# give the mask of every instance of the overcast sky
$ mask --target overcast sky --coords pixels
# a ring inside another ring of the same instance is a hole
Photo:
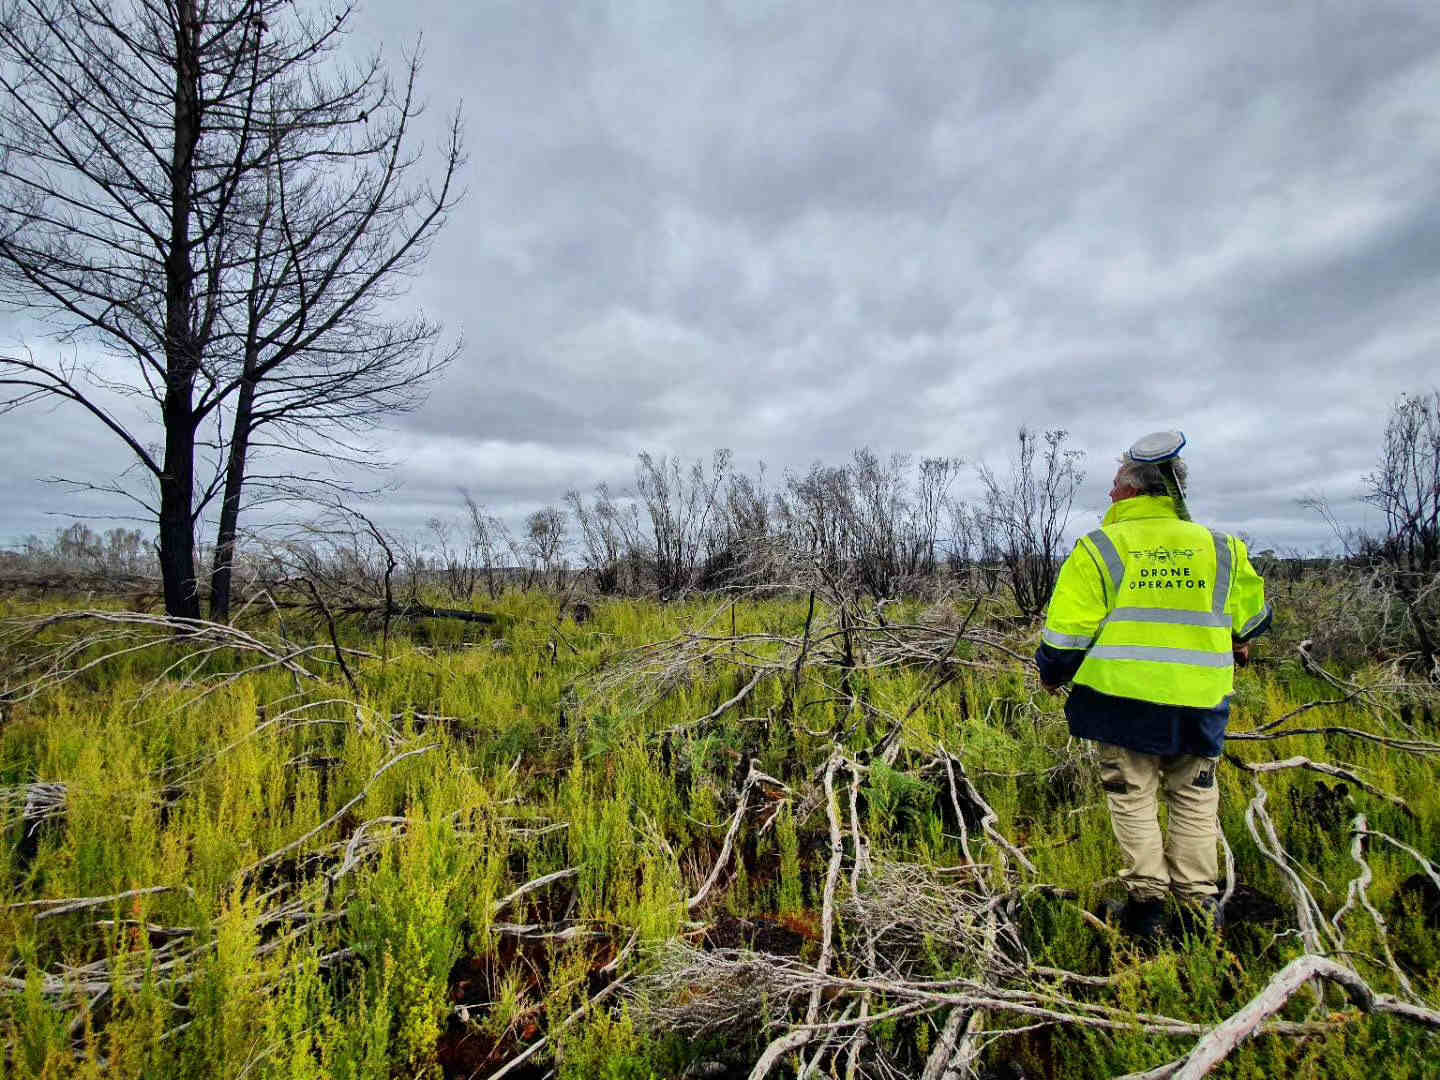
[[[1398,393],[1440,385],[1440,7],[1431,0],[1315,3],[790,3],[372,0],[356,16],[355,48],[380,44],[393,66],[424,31],[423,93],[436,126],[459,104],[466,120],[468,192],[409,297],[466,344],[422,410],[400,419],[384,440],[398,486],[378,513],[401,529],[459,511],[458,486],[513,520],[573,487],[630,486],[638,450],[694,457],[728,446],[743,470],[841,462],[857,446],[1005,462],[1017,425],[1067,428],[1090,466],[1076,520],[1087,525],[1104,507],[1116,453],[1146,431],[1177,426],[1186,431],[1195,517],[1250,534],[1264,546],[1321,546],[1328,536],[1296,499],[1325,491],[1347,516],[1376,457],[1387,411]],[[106,480],[123,460],[103,433],[60,411],[0,416],[0,541],[64,523],[48,514],[119,509],[39,482],[44,475]]]

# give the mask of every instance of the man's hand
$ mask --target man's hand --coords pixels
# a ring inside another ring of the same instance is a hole
[[[1250,643],[1232,645],[1232,652],[1235,665],[1240,667],[1244,667],[1248,665],[1250,658]]]
[[[1046,692],[1053,696],[1060,696],[1063,691],[1063,685],[1052,685],[1045,683],[1042,679],[1041,686]]]

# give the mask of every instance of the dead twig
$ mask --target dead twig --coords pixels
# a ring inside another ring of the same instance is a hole
[[[516,1056],[488,1076],[486,1080],[498,1080],[516,1070],[547,1045],[553,1037],[602,1004],[621,989],[626,979],[622,978],[610,983],[560,1022],[550,1027],[546,1035],[541,1037]]]
[[[259,635],[222,623],[137,612],[78,610],[38,617],[17,618],[6,621],[0,634],[0,649],[21,659],[15,669],[21,681],[6,692],[9,701],[26,701],[114,660],[149,650],[177,649],[182,652],[181,661],[203,659],[223,649],[260,656],[260,663],[245,670],[281,667],[299,679],[318,678],[299,661],[319,650],[319,646],[296,647],[268,642]],[[32,646],[45,631],[92,623],[100,629],[37,648]],[[233,682],[235,672],[227,672],[222,678]]]
[[[379,778],[400,762],[435,749],[437,744],[428,744],[395,755],[382,764],[354,796],[324,821],[290,843],[268,854],[244,870],[238,877],[242,880],[249,878],[266,866],[278,861],[339,821],[368,795],[370,789]]]
[[[7,910],[37,907],[45,907],[34,917],[39,920],[102,906],[120,901],[146,896],[182,891],[194,898],[194,892],[186,885],[165,885],[146,887],[103,896],[75,898],[42,899],[12,903],[5,906]]]
[[[1254,732],[1226,733],[1226,741],[1270,741],[1293,737],[1320,735],[1339,735],[1358,739],[1404,752],[1424,755],[1440,753],[1440,743],[1423,740],[1400,739],[1350,727],[1340,726],[1328,726],[1316,728],[1302,728],[1264,733]]]
[[[760,667],[740,691],[707,714],[694,721],[672,726],[661,734],[675,734],[696,727],[701,727],[719,718],[732,708],[745,701],[758,685],[773,669]]]
[[[983,797],[966,774],[961,762],[947,751],[945,755],[948,774],[953,769],[953,774],[963,786],[969,799],[982,811],[981,826],[983,831],[997,845],[1002,861],[1002,872],[1008,867],[1005,858],[1007,853],[1029,873],[1036,874],[1036,868],[1024,853],[1004,836],[997,827],[999,815]]]
[[[1422,870],[1436,887],[1440,890],[1440,868],[1416,849],[1383,832],[1372,830],[1366,826],[1361,835],[1375,837],[1384,841],[1412,856],[1419,864]]]
[[[832,958],[835,923],[834,895],[843,856],[843,840],[835,799],[834,776],[844,757],[838,749],[831,754],[823,773],[824,796],[830,837],[830,853],[822,899],[822,943],[816,970],[822,975],[827,972]],[[815,1034],[824,987],[817,982],[811,990],[803,1024],[772,1040],[750,1072],[750,1080],[762,1080],[784,1055],[807,1044]]]
[[[556,882],[575,878],[579,872],[579,867],[570,867],[543,876],[523,884],[505,896],[492,903],[491,912],[492,918],[497,916],[525,896]]]
[[[720,852],[710,873],[697,893],[687,901],[687,911],[694,912],[706,899],[729,862],[740,827],[747,809],[751,791],[756,784],[763,782],[772,783],[786,790],[784,785],[756,769],[753,759],[743,786]]]

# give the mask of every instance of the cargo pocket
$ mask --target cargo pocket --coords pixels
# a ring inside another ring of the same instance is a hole
[[[1164,779],[1165,792],[1177,795],[1186,791],[1201,793],[1208,799],[1217,787],[1218,758],[1193,756],[1175,758],[1171,768],[1167,770]]]
[[[1121,752],[1118,747],[1114,747],[1109,744],[1101,744],[1100,755],[1100,775],[1103,791],[1112,794],[1125,794],[1129,789],[1121,763]]]

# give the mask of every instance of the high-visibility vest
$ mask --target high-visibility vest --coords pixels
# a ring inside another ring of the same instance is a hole
[[[1179,518],[1169,497],[1141,496],[1113,503],[1101,527],[1082,538],[1062,568],[1050,605],[1042,638],[1051,648],[1086,651],[1074,681],[1111,695],[1180,706],[1213,708],[1233,691],[1232,636],[1243,638],[1266,616],[1263,583],[1250,564],[1243,541]]]

